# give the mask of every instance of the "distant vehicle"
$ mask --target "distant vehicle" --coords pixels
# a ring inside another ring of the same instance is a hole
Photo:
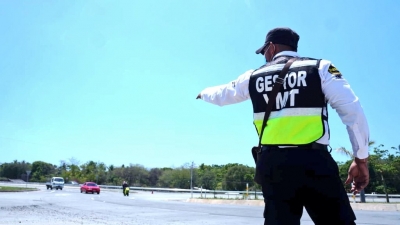
[[[46,187],[47,189],[51,189],[51,191],[54,187],[57,191],[58,189],[62,190],[64,186],[64,179],[61,177],[53,177],[49,180],[51,181],[46,182]]]
[[[96,191],[97,194],[100,194],[100,188],[96,183],[92,182],[86,182],[80,187],[80,191],[81,193],[84,192],[86,193],[91,192],[93,195]]]
[[[75,181],[69,181],[64,184],[75,185],[79,185],[79,183]]]

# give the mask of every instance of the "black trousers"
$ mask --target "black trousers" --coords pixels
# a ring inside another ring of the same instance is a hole
[[[262,152],[257,162],[256,169],[261,179],[262,190],[265,203],[264,215],[265,221],[264,225],[299,225],[304,207],[316,225],[354,225],[356,218],[350,204],[349,200],[339,176],[338,166],[328,151],[323,150],[291,148],[272,148]]]

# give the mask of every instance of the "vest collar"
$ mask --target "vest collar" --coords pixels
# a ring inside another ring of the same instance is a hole
[[[300,57],[300,56],[297,52],[291,51],[284,51],[280,52],[274,56],[272,61],[278,58],[278,57],[285,56],[296,57]]]

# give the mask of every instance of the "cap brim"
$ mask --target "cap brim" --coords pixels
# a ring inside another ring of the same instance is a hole
[[[262,47],[258,49],[255,53],[258,54],[262,53],[263,55],[264,50],[268,43],[265,43]]]

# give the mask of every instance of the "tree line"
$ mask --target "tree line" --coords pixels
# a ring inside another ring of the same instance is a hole
[[[256,168],[236,163],[231,163],[224,165],[205,165],[204,163],[197,166],[192,166],[189,162],[183,165],[175,168],[166,167],[160,168],[147,168],[139,164],[133,164],[117,166],[111,164],[107,165],[102,162],[89,161],[81,164],[78,160],[72,158],[68,160],[63,160],[57,165],[42,161],[28,162],[15,160],[12,162],[0,164],[0,180],[15,179],[19,179],[28,180],[26,170],[32,171],[29,176],[29,181],[34,182],[46,182],[51,176],[60,176],[64,178],[66,182],[73,181],[80,183],[88,181],[92,181],[102,185],[121,185],[124,180],[131,186],[177,188],[189,189],[192,181],[193,187],[200,187],[211,190],[229,190],[242,191],[246,190],[246,184],[248,184],[250,190],[260,190],[259,186],[255,184],[253,180],[255,169]],[[370,184],[366,187],[365,192],[368,193],[374,192],[378,194],[388,193],[386,194],[400,193],[400,149],[392,147],[388,149],[383,145],[371,146],[368,166],[370,171]],[[350,152],[345,149],[338,149],[349,155],[349,159],[345,162],[338,162],[339,173],[343,183],[347,177],[347,171],[352,161]],[[345,186],[346,190],[350,192],[350,186]]]
[[[374,192],[377,194],[400,194],[400,146],[387,148],[382,144],[375,146],[375,142],[371,141],[370,144],[370,155],[368,161],[368,165],[370,176],[370,180],[369,184],[365,189],[365,193],[370,193]],[[339,151],[349,156],[349,160],[345,162],[339,162],[338,164],[340,177],[344,182],[347,178],[347,172],[349,167],[353,160],[353,157],[351,152],[343,148],[339,148]],[[350,186],[345,186],[347,191],[350,191]]]
[[[138,164],[122,165],[121,166],[107,165],[102,162],[89,161],[80,165],[76,159],[70,159],[69,162],[61,161],[59,166],[53,164],[41,161],[36,161],[32,163],[14,160],[13,162],[0,164],[0,180],[19,179],[28,180],[26,171],[31,171],[29,177],[29,182],[46,182],[50,178],[54,176],[64,177],[65,182],[75,181],[81,183],[88,181],[92,181],[102,185],[121,185],[123,181],[127,181],[130,186],[178,188],[189,189],[192,181],[193,187],[200,187],[211,190],[235,190],[240,191],[246,189],[246,182],[253,186],[254,168],[244,165],[236,163],[224,165],[207,165],[203,164],[193,167],[188,163],[176,168],[162,167],[164,168],[146,168],[142,165]]]

